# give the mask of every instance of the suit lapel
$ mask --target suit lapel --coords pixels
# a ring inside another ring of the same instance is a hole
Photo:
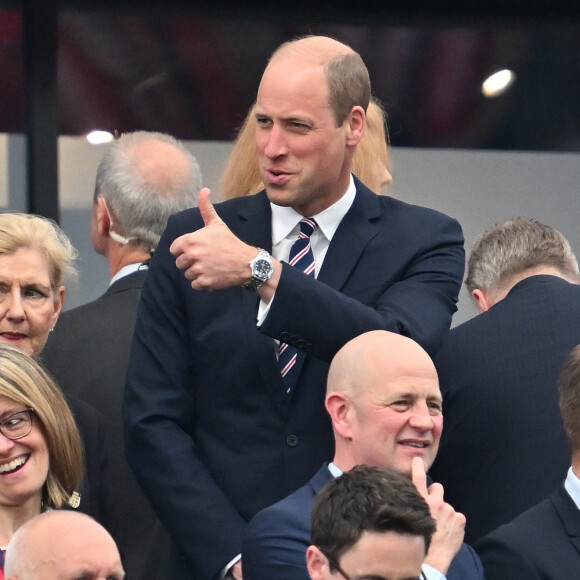
[[[358,260],[369,242],[377,233],[376,229],[372,226],[372,222],[380,217],[381,211],[378,196],[373,193],[355,178],[357,193],[353,204],[342,220],[330,244],[318,277],[319,280],[338,290],[342,288],[356,266]]]

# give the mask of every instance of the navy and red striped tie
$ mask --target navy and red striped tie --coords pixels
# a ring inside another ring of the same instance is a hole
[[[300,233],[298,238],[291,248],[289,258],[289,264],[305,272],[306,275],[314,277],[315,271],[315,266],[314,257],[310,242],[310,237],[318,225],[313,218],[303,218],[300,222]],[[278,354],[281,374],[288,394],[294,389],[298,378],[299,370],[297,363],[298,353],[297,349],[285,343],[280,343]]]

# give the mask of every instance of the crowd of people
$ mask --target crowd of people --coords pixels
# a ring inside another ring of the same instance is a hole
[[[409,580],[503,580],[572,578],[580,566],[580,555],[574,543],[580,523],[580,345],[580,273],[570,245],[561,232],[534,220],[514,217],[481,233],[468,255],[466,285],[480,314],[450,330],[465,267],[462,229],[457,221],[437,211],[408,204],[384,194],[391,180],[385,112],[373,97],[365,63],[349,46],[328,37],[311,36],[284,43],[271,57],[222,177],[223,203],[212,205],[197,162],[184,145],[168,135],[141,131],[120,136],[108,150],[97,170],[90,229],[94,249],[110,263],[110,285],[97,301],[63,312],[67,285],[74,279],[76,253],[64,232],[47,218],[11,212],[0,214],[0,580],[106,579],[111,580],[322,580],[367,578]]]

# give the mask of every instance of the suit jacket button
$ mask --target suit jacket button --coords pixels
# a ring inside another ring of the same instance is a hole
[[[287,444],[291,447],[295,447],[299,444],[299,440],[297,436],[293,435],[289,435],[286,440]]]

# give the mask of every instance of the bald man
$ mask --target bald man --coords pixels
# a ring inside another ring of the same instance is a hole
[[[14,535],[7,548],[4,571],[5,580],[102,580],[123,580],[125,575],[118,550],[113,539],[101,525],[85,514],[64,510],[58,510],[42,514],[25,523]]]
[[[79,397],[97,409],[102,419],[113,492],[117,518],[116,526],[110,528],[115,535],[129,576],[132,580],[148,580],[152,577],[162,578],[165,573],[169,542],[165,530],[159,522],[130,470],[124,457],[121,409],[125,379],[139,298],[148,270],[148,264],[171,215],[196,205],[201,182],[198,162],[182,143],[167,134],[140,131],[124,134],[111,145],[98,167],[92,208],[91,237],[95,251],[104,256],[109,264],[110,282],[106,292],[98,299],[63,313],[42,354],[43,360],[65,394]]]
[[[443,426],[442,401],[435,368],[428,354],[415,341],[387,331],[371,331],[351,340],[337,353],[330,367],[325,405],[332,422],[335,441],[335,455],[332,463],[323,465],[310,482],[280,502],[258,514],[249,524],[242,551],[243,576],[245,580],[308,580],[305,556],[310,536],[310,514],[315,496],[330,479],[363,464],[384,469],[392,469],[411,479],[430,507],[437,529],[426,557],[423,572],[428,579],[484,580],[481,564],[471,548],[462,543],[466,519],[443,500],[443,488],[438,484],[427,485],[426,471],[435,459]]]
[[[265,191],[212,206],[207,188],[200,192],[199,209],[183,212],[171,219],[157,251],[142,293],[125,393],[124,411],[127,458],[174,541],[169,576],[174,580],[208,580],[228,574],[241,578],[239,555],[247,522],[259,511],[306,483],[322,462],[332,457],[332,432],[323,404],[329,361],[346,342],[364,331],[380,328],[408,334],[429,350],[437,350],[448,331],[463,273],[462,232],[457,222],[439,213],[374,194],[351,174],[351,160],[365,128],[365,112],[371,95],[369,74],[360,56],[349,47],[328,37],[309,37],[287,43],[274,54],[262,76],[255,107],[255,142]]]

